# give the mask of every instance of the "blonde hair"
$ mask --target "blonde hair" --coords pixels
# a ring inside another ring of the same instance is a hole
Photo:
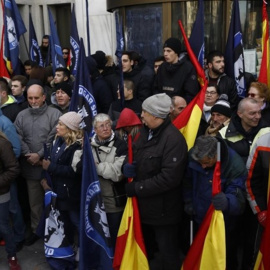
[[[71,130],[71,129],[67,127],[68,131],[63,137],[65,141],[67,146],[74,144],[75,142],[79,142],[82,143],[84,132],[82,129],[76,130]]]
[[[140,130],[140,126],[138,125],[134,125],[136,126],[132,126],[132,129],[130,133],[129,133],[131,136],[133,141],[134,139],[139,132]],[[124,140],[125,136],[126,133],[127,135],[127,132],[123,129],[125,128],[121,128],[119,129],[118,130],[118,134],[121,139]]]

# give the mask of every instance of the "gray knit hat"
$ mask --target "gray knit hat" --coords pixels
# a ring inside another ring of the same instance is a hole
[[[80,124],[82,120],[81,116],[77,113],[73,111],[70,111],[61,116],[59,119],[62,123],[72,130],[74,130],[75,131],[80,129]]]
[[[222,94],[211,109],[211,113],[216,112],[217,112],[229,118],[231,117],[231,112],[230,103],[228,101],[228,96],[226,94]]]
[[[152,115],[159,118],[165,119],[169,113],[170,111],[171,102],[171,98],[167,95],[164,93],[160,93],[162,94],[158,94],[151,96],[145,100],[142,104],[142,109],[146,111]]]

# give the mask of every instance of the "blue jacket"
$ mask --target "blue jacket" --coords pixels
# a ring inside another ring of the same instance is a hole
[[[16,157],[17,159],[20,155],[21,151],[21,147],[20,140],[15,127],[11,121],[10,119],[3,115],[1,108],[0,110],[0,131],[2,131],[6,136],[11,143]]]
[[[228,209],[224,213],[225,223],[229,216],[234,216],[242,214],[245,206],[245,199],[244,195],[245,187],[245,181],[247,176],[247,172],[244,164],[240,156],[233,150],[227,146],[224,140],[220,139],[221,143],[221,190],[225,193],[228,200]],[[214,168],[215,167],[203,169],[199,163],[191,158],[191,154],[190,157],[184,183],[184,199],[185,203],[192,203],[193,208],[194,220],[199,224],[201,223],[211,203],[212,195],[212,183]]]

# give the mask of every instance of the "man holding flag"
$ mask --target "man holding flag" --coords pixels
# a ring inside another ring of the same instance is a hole
[[[246,177],[246,170],[245,165],[239,155],[227,146],[225,142],[221,139],[209,136],[201,136],[197,138],[194,146],[189,153],[190,157],[186,174],[184,181],[184,198],[185,204],[184,208],[186,213],[194,218],[195,224],[195,231],[200,226],[212,202],[215,209],[222,211],[224,215],[226,235],[226,269],[237,269],[237,252],[234,247],[238,246],[233,242],[238,240],[237,234],[235,230],[235,224],[236,218],[234,217],[243,213],[245,205],[244,191],[245,189],[244,185]],[[216,195],[212,198],[212,182],[215,165],[217,161],[217,143],[219,140],[221,144],[221,192]]]
[[[142,105],[142,120],[144,124],[140,136],[133,146],[133,164],[126,163],[123,167],[123,172],[126,177],[133,177],[133,182],[126,184],[126,192],[128,197],[137,197],[141,219],[143,232],[150,268],[156,269],[158,262],[162,269],[173,270],[180,270],[180,261],[178,239],[179,224],[182,218],[181,213],[182,206],[181,189],[181,184],[184,173],[187,157],[187,146],[184,138],[180,132],[172,124],[168,116],[170,111],[171,100],[169,96],[164,93],[154,95],[146,99]]]

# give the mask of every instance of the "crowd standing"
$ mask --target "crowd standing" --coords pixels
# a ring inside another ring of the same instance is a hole
[[[93,120],[94,135],[89,139],[99,181],[113,247],[116,242],[117,234],[127,197],[137,197],[150,270],[179,270],[190,244],[187,238],[190,220],[194,220],[194,237],[211,203],[224,214],[226,237],[226,270],[246,270],[253,269],[261,238],[267,220],[267,187],[269,172],[270,105],[270,89],[250,75],[247,84],[247,96],[241,99],[238,95],[235,80],[224,73],[226,63],[222,51],[210,51],[206,58],[205,74],[208,82],[197,138],[193,147],[188,151],[185,139],[173,123],[200,90],[196,71],[179,39],[171,37],[164,43],[163,54],[155,59],[153,67],[148,66],[145,58],[135,51],[123,51],[120,66],[115,65],[112,57],[99,50],[85,59],[91,81],[98,113]],[[73,90],[74,79],[69,70],[69,48],[63,48],[63,57],[67,66],[56,69],[53,73],[49,55],[49,36],[44,35],[40,48],[45,67],[40,67],[30,60],[24,61],[24,72],[9,79],[0,77],[0,244],[5,245],[10,269],[21,270],[16,254],[24,247],[34,244],[39,238],[37,231],[43,211],[44,192],[51,190],[58,194],[57,205],[65,225],[65,234],[77,253],[73,260],[79,261],[80,200],[82,176],[83,134],[80,123],[82,119],[78,113],[69,111]],[[217,157],[217,142],[221,143],[221,192],[212,198],[212,180]],[[127,136],[132,136],[133,160],[132,165],[128,161]],[[123,73],[123,93],[120,93],[121,73]],[[44,177],[47,172],[51,177],[51,184]],[[49,157],[44,156],[44,149],[48,149]],[[127,178],[133,178],[132,182],[127,183]]]

